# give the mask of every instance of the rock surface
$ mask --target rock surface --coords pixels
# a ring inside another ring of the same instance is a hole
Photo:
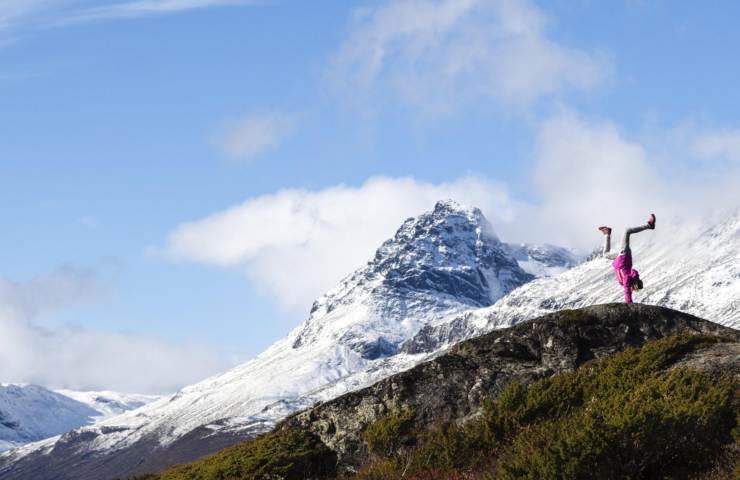
[[[585,361],[606,356],[630,346],[640,346],[651,340],[678,333],[705,334],[724,337],[730,341],[689,355],[682,361],[687,367],[707,369],[729,369],[736,374],[739,363],[740,332],[687,314],[665,308],[638,304],[604,304],[577,310],[567,310],[547,315],[506,329],[498,330],[458,344],[447,353],[361,390],[352,392],[288,418],[280,426],[307,428],[318,435],[326,445],[339,454],[340,461],[347,469],[362,462],[367,454],[360,436],[365,426],[390,413],[399,413],[405,408],[415,409],[417,427],[423,428],[442,421],[463,421],[476,415],[480,410],[484,399],[494,397],[509,383],[514,380],[526,383],[561,372],[573,370]]]

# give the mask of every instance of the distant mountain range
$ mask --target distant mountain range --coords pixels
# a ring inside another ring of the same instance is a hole
[[[32,442],[62,434],[80,426],[93,424],[100,421],[140,407],[159,397],[151,395],[127,394],[107,391],[97,392],[80,392],[68,390],[53,391],[38,385],[28,384],[0,384],[0,451],[14,448]]]

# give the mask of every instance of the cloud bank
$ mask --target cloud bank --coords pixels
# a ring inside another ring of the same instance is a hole
[[[699,157],[706,160],[722,160],[740,165],[740,129],[730,129],[714,132],[705,132],[696,136],[691,145],[694,153]]]
[[[243,203],[196,221],[181,225],[169,235],[164,252],[170,258],[246,269],[256,286],[276,296],[281,305],[287,308],[307,309],[311,301],[338,282],[344,276],[368,260],[382,241],[392,236],[403,220],[427,210],[439,199],[451,197],[482,208],[494,222],[505,223],[513,217],[515,205],[503,188],[492,182],[473,177],[465,177],[449,183],[433,184],[409,178],[375,177],[356,187],[340,185],[321,190],[285,189],[272,194],[249,199]]]
[[[127,333],[94,331],[73,326],[50,329],[37,324],[40,315],[68,307],[93,301],[99,296],[102,281],[97,271],[64,267],[22,283],[0,277],[0,379],[4,382],[34,383],[53,388],[66,388],[76,390],[97,390],[108,389],[126,392],[155,393],[170,392],[222,370],[229,366],[221,356],[201,345],[175,345],[164,342],[154,337]]]
[[[617,125],[607,120],[582,117],[567,110],[540,122],[532,152],[531,195],[524,199],[513,198],[501,184],[484,177],[472,175],[438,185],[411,178],[375,177],[358,186],[339,185],[318,190],[287,189],[254,198],[201,219],[180,225],[171,232],[162,250],[169,258],[245,270],[255,286],[275,296],[283,307],[307,310],[311,301],[336,284],[342,277],[362,265],[385,239],[390,237],[405,218],[430,210],[438,199],[450,198],[481,208],[503,240],[561,244],[588,252],[601,242],[596,226],[607,224],[618,230],[644,222],[650,212],[657,212],[660,219],[686,222],[740,207],[740,196],[736,187],[740,182],[740,168],[722,169],[720,178],[700,179],[706,169],[696,167],[697,157],[685,145],[701,144],[713,136],[705,130],[683,130],[680,139],[672,137],[676,145],[670,162],[658,161],[665,151],[656,152],[653,145],[627,136]],[[721,146],[701,150],[730,156],[733,144],[721,136]]]
[[[551,242],[587,250],[593,246],[594,226],[607,224],[619,231],[626,227],[642,224],[650,212],[656,212],[660,218],[678,224],[697,223],[735,213],[740,206],[740,163],[732,163],[734,149],[733,138],[726,130],[714,131],[691,126],[651,128],[647,133],[628,135],[613,121],[579,115],[571,111],[564,111],[540,123],[533,154],[532,189],[536,199],[528,204],[529,218],[536,220],[524,222],[513,233],[518,237]]]
[[[348,37],[332,57],[326,76],[337,93],[350,104],[365,108],[376,102],[382,92],[392,92],[392,101],[399,100],[407,105],[431,114],[440,114],[482,99],[492,99],[507,106],[526,107],[543,97],[569,90],[587,90],[601,83],[610,76],[613,69],[611,62],[604,54],[566,47],[549,39],[545,32],[549,20],[541,10],[529,1],[499,0],[398,0],[375,7],[358,9]]]
[[[530,207],[535,221],[529,234],[536,239],[583,248],[592,244],[596,225],[610,225],[620,228],[643,223],[648,214],[654,211],[666,215],[671,196],[654,165],[648,159],[648,153],[643,145],[626,139],[615,124],[601,120],[587,120],[567,111],[542,123],[537,138],[534,156],[533,187],[540,200]]]

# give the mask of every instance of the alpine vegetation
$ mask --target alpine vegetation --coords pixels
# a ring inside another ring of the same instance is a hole
[[[579,310],[565,310],[460,343],[446,353],[416,367],[287,418],[270,433],[207,458],[164,472],[161,479],[354,478],[360,480],[441,479],[545,479],[674,478],[729,479],[740,471],[738,416],[740,412],[737,356],[740,352],[740,332],[669,309],[642,305],[607,304]]]

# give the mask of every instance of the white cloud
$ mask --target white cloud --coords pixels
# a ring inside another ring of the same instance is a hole
[[[290,135],[296,126],[297,122],[297,115],[277,112],[271,112],[251,115],[229,124],[217,138],[217,143],[232,159],[249,160],[259,156],[270,150],[277,148],[286,136]]]
[[[432,208],[436,201],[443,198],[455,198],[462,202],[478,206],[495,222],[504,223],[514,217],[515,206],[502,188],[479,178],[467,177],[449,183],[431,184],[408,178],[377,177],[369,180],[359,187],[337,186],[317,191],[290,189],[250,199],[241,204],[194,222],[181,225],[169,235],[165,251],[169,257],[228,267],[246,268],[256,285],[275,295],[283,307],[306,309],[313,300],[351,271],[367,261],[381,242],[392,236],[404,219]]]
[[[545,33],[548,20],[542,11],[528,1],[508,0],[396,0],[377,7],[358,10],[349,36],[333,57],[327,72],[328,80],[348,102],[377,100],[377,93],[388,89],[405,104],[433,114],[449,111],[464,103],[486,99],[494,99],[502,103],[519,107],[530,105],[541,97],[571,89],[578,90],[588,89],[602,82],[611,75],[612,64],[604,55],[566,47],[548,39]]]
[[[605,224],[621,227],[644,222],[650,212],[659,211],[663,206],[664,186],[642,145],[625,139],[615,124],[604,121],[584,120],[571,113],[564,113],[546,120],[541,126],[536,147],[533,179],[536,190],[541,199],[535,207],[536,215],[532,235],[539,238],[548,238],[552,242],[585,248],[593,243],[597,226]]]
[[[20,22],[30,17],[35,13],[54,4],[49,0],[5,0],[0,8],[0,34],[10,30]],[[0,45],[8,39],[0,36]]]
[[[740,193],[736,187],[740,182],[740,169],[728,163],[712,169],[697,160],[696,155],[731,157],[737,151],[734,137],[725,132],[700,132],[696,127],[684,125],[679,128],[652,129],[644,139],[630,138],[613,122],[579,116],[571,112],[563,112],[548,119],[541,124],[534,156],[533,185],[539,200],[529,207],[529,222],[517,222],[516,236],[538,241],[547,241],[585,249],[592,248],[598,241],[597,226],[605,224],[615,227],[618,234],[625,227],[643,223],[649,213],[654,212],[665,221],[690,222],[709,215],[725,215],[740,208]]]
[[[693,142],[692,147],[694,153],[701,158],[706,159],[717,159],[740,163],[740,129],[724,130],[716,132],[704,132],[697,135]]]
[[[90,8],[82,8],[65,13],[56,19],[55,23],[60,24],[122,18],[132,18],[146,16],[159,15],[218,6],[241,5],[255,4],[255,0],[138,0],[118,2]]]
[[[104,281],[97,271],[89,269],[80,269],[68,266],[64,266],[50,273],[35,277],[24,283],[14,282],[0,276],[0,308],[15,315],[27,318],[34,318],[44,311],[57,309],[94,300],[100,293]]]
[[[94,301],[99,294],[102,280],[96,271],[65,267],[23,283],[0,278],[0,377],[4,382],[24,382],[40,384],[51,388],[90,389],[94,390],[107,389],[129,392],[168,392],[217,372],[228,365],[219,355],[201,345],[172,345],[150,336],[125,333],[95,331],[72,326],[50,329],[37,324],[39,317],[76,304]]]
[[[740,206],[740,173],[738,169],[726,169],[709,176],[695,166],[695,158],[674,157],[668,163],[658,159],[671,151],[630,138],[614,122],[582,117],[566,111],[541,122],[533,154],[532,187],[528,201],[512,199],[504,187],[484,178],[471,176],[447,183],[431,184],[408,178],[376,177],[357,187],[337,186],[315,191],[288,189],[250,199],[241,204],[193,222],[180,225],[169,236],[163,252],[171,258],[246,270],[255,285],[274,295],[283,307],[307,309],[311,301],[370,258],[381,242],[391,237],[404,218],[429,210],[438,199],[451,198],[481,208],[504,241],[548,242],[588,250],[598,245],[601,239],[596,227],[605,224],[613,226],[618,236],[624,227],[642,224],[651,212],[657,213],[660,220],[689,222],[709,214],[736,209]],[[685,129],[667,134],[678,151],[697,137],[696,130]]]
[[[92,6],[95,2],[88,0],[4,0],[0,6],[0,33],[6,32],[25,27],[58,26],[75,23],[122,18],[130,18],[164,14],[211,7],[237,5],[251,5],[257,3],[257,0],[155,0],[111,1],[102,5]]]

